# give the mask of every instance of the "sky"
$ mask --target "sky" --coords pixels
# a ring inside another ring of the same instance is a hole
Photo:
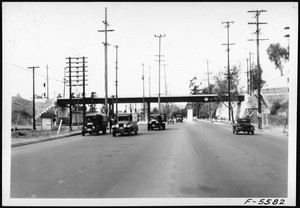
[[[280,78],[280,73],[268,59],[266,50],[270,43],[279,43],[286,48],[289,40],[283,36],[290,33],[291,57],[297,57],[297,45],[298,32],[298,3],[272,2],[261,3],[255,2],[224,3],[220,2],[207,3],[201,2],[71,2],[2,2],[3,64],[3,77],[4,89],[7,96],[14,96],[18,94],[27,99],[32,98],[33,86],[31,66],[40,66],[36,69],[35,82],[35,94],[43,94],[46,90],[43,84],[46,80],[46,68],[48,64],[49,84],[49,97],[52,98],[59,93],[63,93],[64,69],[67,65],[66,57],[87,57],[87,78],[86,95],[89,96],[91,92],[95,91],[99,97],[105,97],[104,73],[105,69],[103,43],[105,39],[104,33],[97,30],[104,30],[105,8],[107,6],[107,18],[109,25],[108,29],[115,30],[108,33],[108,90],[108,98],[115,94],[116,64],[116,52],[115,45],[119,45],[118,56],[118,97],[143,96],[143,84],[142,77],[144,64],[145,86],[144,91],[146,96],[158,96],[159,67],[158,63],[159,39],[155,35],[165,35],[161,40],[161,53],[162,57],[161,68],[161,95],[165,95],[165,86],[167,86],[167,95],[189,95],[189,81],[196,76],[201,87],[207,87],[207,59],[211,84],[216,74],[227,71],[227,53],[225,43],[227,43],[227,30],[222,22],[235,21],[230,26],[229,34],[230,43],[234,43],[230,48],[230,65],[241,65],[241,86],[246,86],[247,57],[249,59],[249,52],[253,53],[252,58],[256,64],[256,42],[246,40],[256,38],[254,32],[257,26],[248,24],[248,22],[255,22],[254,13],[246,12],[252,10],[268,10],[260,15],[260,22],[268,22],[261,26],[261,33],[260,38],[269,40],[260,41],[260,60],[263,71],[263,78],[271,86],[286,86],[285,78]],[[283,72],[293,78],[293,69],[287,64]],[[82,92],[82,87],[72,89],[76,92]],[[69,97],[69,90],[66,86],[66,97]],[[290,26],[290,30],[284,30],[285,26]]]

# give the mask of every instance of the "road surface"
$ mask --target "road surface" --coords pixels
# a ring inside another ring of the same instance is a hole
[[[275,137],[260,133],[252,135],[242,134],[237,135],[233,134],[230,126],[199,121],[195,123],[182,123],[168,124],[166,130],[147,131],[146,125],[139,125],[139,131],[137,135],[112,137],[112,134],[78,136],[12,148],[11,163],[11,198],[138,198],[191,197],[205,198],[216,197],[287,197],[288,143],[286,138]]]

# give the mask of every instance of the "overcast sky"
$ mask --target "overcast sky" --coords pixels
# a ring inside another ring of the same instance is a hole
[[[230,27],[230,42],[235,44],[230,49],[230,66],[241,64],[241,83],[245,84],[246,72],[246,59],[251,51],[254,55],[256,63],[256,43],[246,39],[255,39],[256,25],[249,25],[248,22],[255,22],[254,13],[246,13],[250,10],[268,10],[260,15],[260,21],[269,23],[261,26],[261,38],[270,40],[260,42],[260,58],[263,71],[263,79],[273,83],[280,78],[280,74],[268,59],[266,49],[270,43],[279,43],[285,47],[289,44],[285,34],[291,34],[291,53],[296,50],[294,41],[298,38],[297,28],[298,24],[298,3],[290,3],[270,2],[264,3],[254,2],[226,3],[216,2],[212,3],[192,2],[188,3],[170,2],[163,3],[129,2],[125,3],[117,2],[67,2],[63,3],[55,2],[3,2],[2,7],[2,16],[4,89],[11,97],[19,93],[24,98],[32,98],[32,71],[26,67],[39,66],[36,70],[35,87],[37,94],[41,94],[47,90],[42,86],[46,79],[46,65],[49,65],[49,86],[50,98],[59,93],[63,93],[63,80],[67,57],[88,56],[88,72],[86,92],[88,97],[93,90],[101,97],[105,97],[104,78],[104,34],[96,30],[104,30],[105,7],[107,7],[109,28],[115,31],[108,34],[108,96],[115,95],[115,64],[116,58],[114,45],[119,45],[118,71],[119,91],[119,97],[134,96],[143,96],[142,77],[142,63],[144,63],[145,79],[145,95],[149,96],[149,66],[151,75],[151,96],[158,95],[158,57],[158,47],[159,39],[153,35],[166,34],[161,40],[161,49],[164,56],[161,69],[161,93],[165,93],[164,68],[166,69],[166,75],[168,94],[175,95],[189,95],[189,82],[195,75],[205,88],[207,81],[207,65],[205,60],[209,60],[210,79],[220,71],[226,71],[227,63],[227,57],[226,46],[221,44],[227,43],[227,30],[222,22],[229,21],[235,21]],[[287,26],[291,27],[289,31],[283,29]],[[68,97],[68,87],[65,93]]]

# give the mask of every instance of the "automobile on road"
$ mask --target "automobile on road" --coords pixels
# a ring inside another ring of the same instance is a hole
[[[138,131],[138,123],[137,125],[138,119],[137,114],[125,113],[121,113],[123,114],[118,114],[118,118],[116,123],[113,125],[112,126],[112,134],[114,138],[118,132],[119,133],[122,135],[125,133],[129,134],[130,136],[132,132],[135,132],[136,135]]]
[[[163,129],[163,131],[166,127],[166,115],[162,114],[151,114],[150,117],[150,119],[148,123],[148,131],[152,130],[156,128],[160,129],[159,130]]]
[[[168,123],[173,123],[174,125],[174,119],[172,118],[168,118],[167,123],[170,124]]]
[[[182,115],[176,115],[176,122],[183,122],[183,118]]]
[[[98,135],[101,130],[103,134],[106,134],[106,129],[108,125],[108,119],[106,115],[105,114],[97,113],[91,113],[85,116],[85,124],[82,128],[82,136],[85,136],[86,133],[92,134],[95,133]]]
[[[236,123],[233,124],[233,133],[236,133],[237,134],[242,131],[244,132],[251,133],[253,136],[255,128],[254,127],[250,122],[250,119],[248,118],[238,118]]]

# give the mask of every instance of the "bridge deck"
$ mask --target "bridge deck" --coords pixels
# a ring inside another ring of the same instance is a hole
[[[176,102],[215,102],[228,101],[228,96],[224,96],[220,97],[214,94],[201,94],[203,95],[199,95],[177,96],[163,96],[159,98],[162,103],[171,102],[175,103]],[[118,99],[118,103],[143,103],[143,97],[119,97]],[[92,104],[90,103],[99,104],[104,104],[105,102],[105,98],[96,98],[86,97],[85,100],[85,104]],[[61,106],[62,105],[66,105],[70,103],[70,99],[66,98],[58,98],[57,100],[57,104]],[[153,103],[157,103],[158,101],[158,97],[144,97],[144,100],[147,104],[148,102]],[[72,104],[83,104],[83,98],[72,98],[71,101]],[[240,102],[244,101],[244,95],[238,95],[236,100],[234,101],[238,101]],[[108,98],[108,103],[111,103],[115,102],[115,98]]]

